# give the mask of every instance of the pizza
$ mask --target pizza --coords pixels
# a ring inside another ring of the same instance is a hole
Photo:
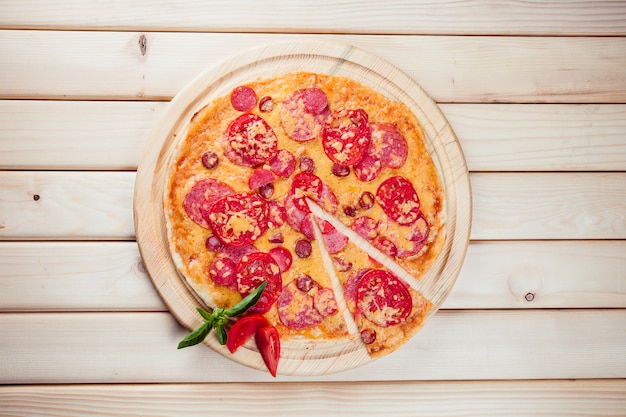
[[[268,282],[258,302],[250,309],[249,314],[261,315],[276,329],[281,340],[316,342],[350,340],[362,346],[372,358],[386,355],[404,344],[422,325],[433,305],[419,290],[420,280],[441,252],[445,239],[444,192],[418,120],[407,106],[349,78],[319,73],[297,72],[251,81],[210,102],[191,117],[186,133],[179,139],[169,166],[163,202],[170,252],[180,274],[196,296],[209,307],[229,307],[240,301],[263,282]]]

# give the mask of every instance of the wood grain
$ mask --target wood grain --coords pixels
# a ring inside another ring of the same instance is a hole
[[[626,81],[619,69],[626,67],[626,37],[534,37],[326,35],[193,33],[152,32],[148,33],[118,32],[1,30],[0,35],[0,55],[12,58],[0,61],[3,82],[0,86],[0,98],[56,99],[153,100],[169,100],[195,76],[210,66],[257,46],[280,41],[299,41],[303,40],[336,41],[353,45],[394,64],[418,83],[438,102],[502,103],[626,103]]]
[[[442,307],[446,309],[626,308],[626,289],[623,284],[626,267],[626,241],[475,241],[470,243],[465,262],[455,285]],[[167,311],[147,275],[135,242],[0,242],[0,308],[0,312],[37,311]]]
[[[439,106],[459,139],[470,171],[619,171],[624,169],[626,157],[626,105],[494,104],[443,104]],[[168,102],[140,101],[70,101],[0,100],[0,169],[41,170],[129,170],[137,168],[141,150],[148,138],[150,131],[167,107]]]
[[[0,169],[66,170],[136,170],[141,151],[152,127],[167,105],[167,102],[99,101],[57,101],[9,100],[0,102]]]
[[[577,0],[543,3],[517,1],[415,2],[403,0],[386,1],[383,8],[375,2],[352,3],[343,1],[319,0],[314,3],[298,3],[282,0],[267,0],[263,2],[253,2],[242,0],[220,1],[180,1],[170,4],[143,0],[131,3],[84,1],[80,2],[58,1],[50,8],[48,2],[40,0],[5,0],[0,11],[0,27],[72,29],[125,30],[210,31],[263,32],[334,33],[339,31],[354,33],[461,34],[492,34],[609,35],[626,34],[626,7],[622,2],[608,1],[590,2]]]
[[[473,214],[471,238],[483,240],[558,239],[624,239],[626,235],[624,219],[626,188],[626,172],[593,173],[575,172],[495,173],[470,173],[473,196]],[[0,239],[19,240],[95,240],[131,240],[135,238],[132,215],[133,188],[135,184],[135,172],[0,171]],[[36,202],[33,195],[40,195]]]
[[[15,386],[0,387],[0,404],[6,413],[16,417],[30,417],[35,413],[48,416],[68,417],[89,415],[95,408],[101,416],[118,417],[132,415],[151,417],[166,415],[174,417],[206,416],[208,409],[214,415],[251,415],[272,417],[276,415],[324,415],[341,416],[348,415],[375,416],[384,415],[420,417],[447,417],[461,414],[467,417],[512,417],[517,416],[576,417],[582,415],[589,417],[614,416],[621,415],[626,407],[626,382],[622,380],[547,380],[543,381],[497,381],[427,382],[415,381],[354,383],[299,383],[281,384],[278,390],[275,385],[254,383],[198,384]]]
[[[353,370],[318,376],[280,376],[274,379],[266,371],[247,368],[203,345],[178,351],[175,346],[188,332],[167,312],[97,313],[34,313],[24,314],[4,313],[0,315],[0,351],[12,361],[0,361],[0,382],[4,384],[69,383],[126,383],[255,382],[415,380],[568,379],[620,378],[626,375],[626,330],[626,310],[620,309],[537,310],[440,310],[415,337],[392,354]]]

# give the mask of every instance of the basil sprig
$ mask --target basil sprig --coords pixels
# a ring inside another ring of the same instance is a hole
[[[216,307],[210,313],[199,307],[198,306],[197,310],[204,320],[203,324],[189,334],[179,343],[177,348],[179,349],[195,345],[200,343],[208,336],[212,329],[215,329],[217,339],[221,345],[225,345],[227,341],[227,332],[224,326],[229,320],[229,318],[237,316],[244,313],[259,301],[268,282],[263,282],[261,285],[235,305],[228,309]]]

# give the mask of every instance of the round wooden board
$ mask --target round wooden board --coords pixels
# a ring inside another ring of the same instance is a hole
[[[458,140],[435,102],[409,77],[390,63],[350,45],[323,41],[291,41],[266,45],[227,59],[202,73],[177,94],[152,132],[146,144],[138,167],[134,195],[134,218],[137,242],[148,273],[155,287],[173,315],[186,329],[194,329],[202,323],[195,308],[201,305],[178,272],[170,254],[162,202],[169,162],[178,140],[185,138],[187,126],[193,114],[215,98],[229,93],[235,86],[258,79],[295,71],[305,71],[344,76],[369,86],[390,98],[404,103],[413,111],[423,128],[427,147],[437,168],[445,191],[446,243],[439,257],[422,279],[424,296],[432,302],[434,307],[429,316],[435,313],[449,293],[459,273],[469,242],[471,219],[471,194],[467,167]],[[282,344],[279,373],[285,375],[319,375],[351,369],[372,361],[359,341],[346,340],[334,343],[315,343],[308,341],[290,341]],[[220,353],[244,365],[258,369],[265,369],[264,364],[253,343],[247,344],[232,355],[211,334],[204,342]]]

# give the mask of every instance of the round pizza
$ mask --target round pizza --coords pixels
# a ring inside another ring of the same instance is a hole
[[[276,330],[280,340],[323,342],[348,339],[362,345],[372,358],[388,354],[403,344],[420,328],[433,305],[419,291],[420,280],[442,250],[445,239],[444,192],[434,164],[425,145],[422,129],[414,115],[403,103],[388,98],[369,87],[345,77],[306,72],[296,72],[246,83],[206,105],[191,118],[185,137],[180,137],[169,167],[164,205],[170,251],[176,266],[193,291],[208,307],[230,308],[266,281],[261,297],[242,317],[259,315]]]

